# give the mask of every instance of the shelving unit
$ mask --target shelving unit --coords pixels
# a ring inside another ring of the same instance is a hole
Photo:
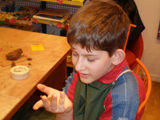
[[[16,7],[20,5],[21,6],[26,6],[39,7],[40,9],[44,9],[48,7],[56,8],[61,9],[69,9],[69,11],[71,15],[80,8],[84,4],[86,0],[82,0],[78,1],[74,0],[72,1],[66,0],[62,0],[62,3],[61,0],[38,0],[40,1],[34,0],[16,0],[15,3],[15,5]],[[58,23],[52,21],[42,20],[38,20],[37,18],[37,22],[43,24],[41,25],[42,27],[42,33],[47,33],[47,30],[46,25],[52,25],[57,26]],[[18,20],[16,20],[16,24],[21,23],[19,24],[23,23],[21,24],[26,24],[30,22],[35,22],[32,18],[30,21]],[[61,27],[65,29],[66,23],[62,23]],[[2,18],[0,18],[1,21],[5,21],[6,19],[6,17]],[[8,21],[11,22],[11,20]]]
[[[78,7],[84,6],[83,5],[86,0],[83,0],[83,2],[73,1],[63,0],[62,3],[60,1],[62,0],[38,0],[41,1],[41,9],[45,9],[47,6],[47,2],[54,3],[58,5],[57,8],[60,8],[58,7],[62,5],[73,6],[77,6],[75,7],[79,6]],[[47,24],[42,24],[42,32],[45,33],[46,33],[46,28],[47,30],[46,25]],[[63,27],[66,25],[62,24],[62,28]],[[48,24],[51,22],[48,22],[44,21]],[[55,24],[58,25],[56,23],[52,23],[55,25]]]

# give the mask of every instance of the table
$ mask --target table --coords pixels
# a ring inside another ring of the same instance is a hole
[[[10,70],[11,66],[11,65],[4,66],[0,66],[0,119],[7,120],[11,118],[15,113],[30,97],[37,90],[36,85],[39,83],[44,83],[48,85],[57,89],[61,89],[64,85],[64,84],[66,77],[66,58],[67,56],[70,52],[70,47],[68,43],[67,42],[66,37],[57,36],[39,33],[19,30],[8,28],[4,28],[0,27],[0,47],[3,51],[4,47],[8,46],[12,46],[15,48],[20,48],[23,50],[23,54],[28,57],[32,58],[32,61],[24,60],[16,63],[16,65],[22,65],[29,66],[30,70],[30,75],[27,79],[21,80],[15,80],[11,78]],[[30,45],[34,45],[32,44],[39,44],[43,45],[44,49],[44,51],[32,51]],[[0,54],[2,54],[2,50]],[[1,62],[2,58],[0,58]]]

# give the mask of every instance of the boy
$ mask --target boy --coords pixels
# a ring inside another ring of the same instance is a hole
[[[140,119],[143,112],[143,109],[140,114],[136,115],[138,108],[141,103],[145,98],[145,92],[143,83],[141,79],[136,75],[129,70],[128,65],[125,59],[125,53],[123,50],[130,22],[128,17],[122,9],[118,5],[111,1],[103,2],[105,1],[91,1],[79,9],[73,16],[70,21],[67,37],[68,43],[70,44],[72,51],[72,61],[75,68],[77,72],[75,73],[73,78],[72,83],[69,88],[66,96],[64,93],[40,84],[36,86],[40,90],[49,96],[41,96],[41,100],[36,103],[32,108],[36,110],[43,106],[48,112],[57,113],[56,119],[59,120],[109,120],[129,120]]]

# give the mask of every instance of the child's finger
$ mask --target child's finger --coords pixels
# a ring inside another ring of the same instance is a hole
[[[59,103],[60,105],[64,105],[65,100],[65,96],[64,92],[61,92],[60,94],[60,98]]]
[[[64,92],[61,92],[60,94],[59,105],[60,106],[58,106],[60,111],[63,112],[64,110],[64,108],[65,96]]]
[[[51,101],[44,95],[45,96],[40,96],[43,102],[43,105],[45,109],[49,110],[50,109]]]
[[[50,94],[51,90],[50,91],[50,87],[48,87],[42,84],[38,84],[37,87],[40,91],[46,93],[47,95]]]
[[[51,107],[52,111],[56,111],[57,107],[57,95],[55,93],[52,97],[52,102]]]
[[[43,107],[43,103],[42,100],[40,100],[34,104],[33,108],[34,110],[38,110],[40,107]]]

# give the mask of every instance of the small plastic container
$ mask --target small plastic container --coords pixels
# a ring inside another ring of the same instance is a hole
[[[29,68],[26,66],[16,65],[18,66],[15,66],[10,69],[11,75],[12,78],[16,80],[21,80],[25,79],[29,77]]]

